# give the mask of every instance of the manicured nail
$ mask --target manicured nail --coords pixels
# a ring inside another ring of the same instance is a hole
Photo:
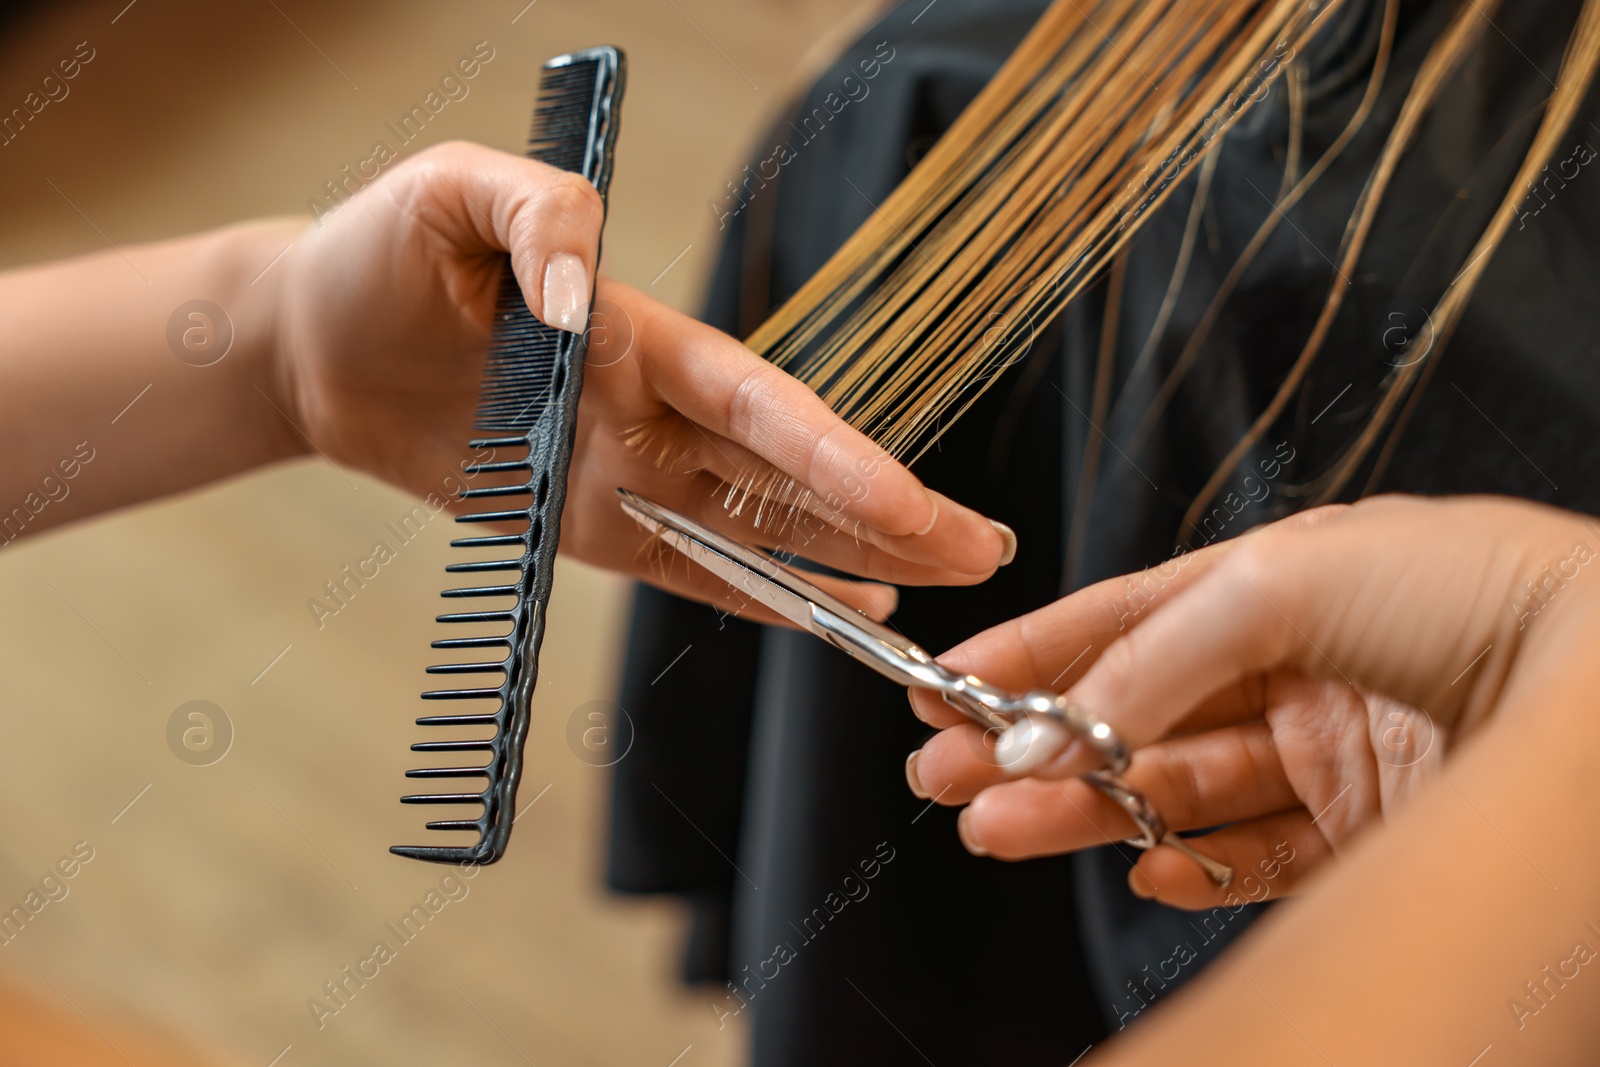
[[[932,507],[932,513],[925,527],[920,530],[916,531],[916,535],[920,536],[928,534],[933,528],[937,521],[939,508],[939,503],[936,496],[929,492],[928,497]]]
[[[587,326],[589,298],[589,277],[582,258],[572,253],[555,253],[548,258],[545,268],[542,290],[543,319],[549,325],[571,333],[581,333]]]
[[[1156,895],[1156,888],[1137,867],[1130,869],[1128,876],[1128,883],[1130,891],[1137,897],[1144,900],[1154,899]]]
[[[917,769],[917,765],[920,754],[920,749],[910,754],[905,765],[905,773],[907,782],[911,792],[920,800],[929,800],[930,796],[921,785]]]
[[[985,857],[989,855],[988,851],[974,841],[970,827],[970,808],[963,808],[957,817],[957,828],[958,836],[964,847],[974,856]]]
[[[1001,536],[1004,544],[1002,557],[1000,561],[1000,566],[1008,565],[1015,559],[1018,545],[1016,534],[1009,526],[991,519],[991,524]]]
[[[1062,752],[1072,739],[1064,726],[1047,716],[1029,714],[1004,730],[995,744],[994,755],[997,765],[1011,777],[1018,778],[1028,775]]]

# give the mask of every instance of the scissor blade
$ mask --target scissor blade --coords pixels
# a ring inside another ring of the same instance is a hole
[[[666,513],[652,502],[627,490],[618,488],[623,510],[643,527],[658,535],[673,548],[739,591],[803,629],[821,634],[815,622],[812,602],[804,596],[781,587],[774,579],[782,572],[776,562],[695,523],[689,530],[689,519]]]

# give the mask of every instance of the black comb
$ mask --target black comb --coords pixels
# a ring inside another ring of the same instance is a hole
[[[408,778],[484,780],[482,791],[403,796],[402,804],[476,805],[476,816],[428,822],[427,830],[476,831],[476,844],[455,846],[392,846],[392,853],[426,861],[489,864],[503,856],[515,817],[515,803],[565,498],[586,350],[586,336],[548,328],[529,312],[508,259],[499,292],[493,337],[486,361],[476,429],[494,435],[469,442],[475,450],[492,449],[497,458],[464,466],[470,476],[512,471],[513,482],[464,489],[461,498],[515,498],[516,507],[457,517],[458,523],[512,522],[526,526],[520,533],[458,538],[452,546],[514,548],[521,556],[448,565],[446,571],[458,573],[504,572],[504,584],[444,590],[443,597],[511,599],[509,606],[439,615],[439,622],[471,625],[482,633],[432,642],[435,649],[503,649],[503,657],[494,661],[431,666],[430,675],[498,675],[465,688],[424,692],[423,699],[480,701],[479,710],[416,719],[423,726],[494,727],[493,737],[413,743],[413,752],[487,753],[485,765],[423,768],[406,772]],[[617,48],[604,46],[556,57],[543,67],[527,156],[585,177],[606,198],[625,76],[625,58]],[[498,458],[501,449],[513,450],[513,458]]]

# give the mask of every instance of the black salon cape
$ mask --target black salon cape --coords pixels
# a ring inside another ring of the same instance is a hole
[[[753,1022],[753,1062],[763,1067],[828,1064],[1065,1064],[1197,972],[1252,920],[1256,906],[1195,916],[1136,900],[1126,889],[1130,848],[1015,864],[972,858],[957,843],[954,812],[917,801],[906,789],[902,763],[930,734],[908,711],[904,693],[809,635],[758,627],[642,587],[633,618],[621,702],[635,729],[634,747],[615,769],[609,879],[621,892],[682,894],[694,907],[686,976],[713,982],[714,1012]],[[896,627],[934,651],[1091,582],[1154,564],[1173,553],[1184,508],[1281,382],[1327,296],[1342,231],[1418,65],[1455,4],[1403,0],[1392,72],[1372,120],[1264,249],[1151,439],[1139,448],[1128,439],[1162,373],[1126,380],[1168,286],[1195,185],[1191,178],[1150,221],[1132,248],[1116,356],[1117,411],[1106,426],[1077,566],[1065,566],[1067,524],[1079,483],[1105,299],[1103,286],[1082,298],[915,468],[932,486],[1013,526],[1021,546],[1017,561],[975,589],[903,589]],[[1577,0],[1503,4],[1489,28],[1404,160],[1307,390],[1239,473],[1206,537],[1230,537],[1295,507],[1294,487],[1321,473],[1367,418],[1385,373],[1409,355],[1431,304],[1464,264],[1530,141],[1579,6]],[[1600,164],[1568,162],[1600,142],[1592,97],[1554,158],[1571,180],[1548,182],[1508,233],[1378,485],[1384,492],[1512,494],[1600,512],[1600,231]],[[743,336],[812,274],[893,189],[990,76],[1044,7],[1038,0],[915,0],[886,17],[836,64],[752,156],[750,195],[711,206],[727,227],[706,321]],[[1278,191],[1289,116],[1282,84],[1227,137],[1193,264],[1154,363],[1164,373]],[[1351,0],[1312,45],[1303,168],[1339,135],[1364,90],[1379,36],[1378,2]],[[1260,463],[1293,454],[1286,468],[1263,480]]]

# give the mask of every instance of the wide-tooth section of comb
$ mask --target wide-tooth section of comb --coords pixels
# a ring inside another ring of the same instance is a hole
[[[455,817],[426,822],[427,830],[474,832],[478,839],[469,845],[393,846],[391,852],[412,858],[449,863],[490,863],[502,856],[515,816],[515,800],[557,543],[586,345],[583,335],[560,332],[543,325],[528,310],[508,261],[502,277],[476,423],[487,435],[471,441],[471,447],[494,454],[462,468],[469,478],[489,477],[460,494],[462,498],[501,502],[500,507],[456,517],[458,522],[500,524],[517,532],[488,532],[451,541],[452,547],[507,550],[493,558],[449,564],[450,574],[507,574],[495,582],[445,589],[444,598],[488,600],[476,609],[442,614],[437,621],[479,630],[432,642],[434,649],[495,650],[466,662],[431,665],[426,673],[461,679],[461,687],[423,692],[428,701],[470,701],[464,713],[419,716],[420,727],[493,728],[490,736],[419,742],[411,746],[418,753],[482,753],[483,764],[415,768],[406,773],[410,779],[451,780],[457,790],[481,782],[481,791],[408,795],[403,804],[478,806]],[[551,60],[542,74],[528,155],[589,179],[606,197],[626,66],[619,50],[599,47]]]

